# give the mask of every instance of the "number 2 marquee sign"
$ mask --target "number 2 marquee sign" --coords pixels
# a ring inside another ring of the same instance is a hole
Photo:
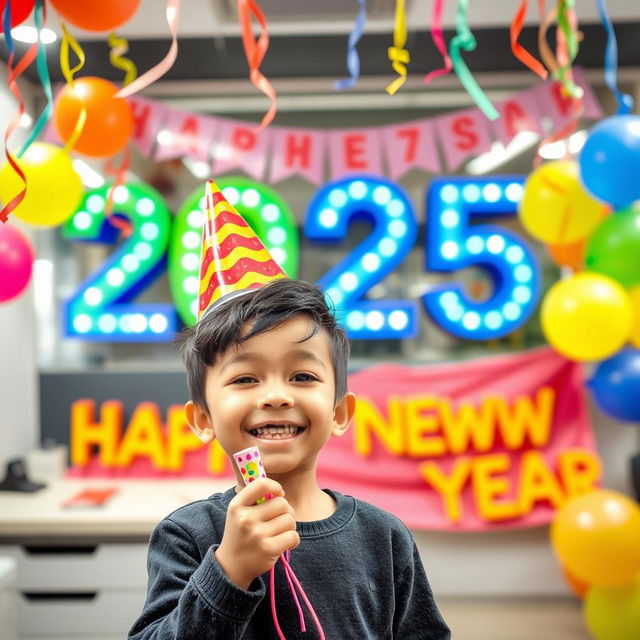
[[[98,269],[87,278],[64,304],[65,335],[95,341],[171,341],[178,328],[178,316],[188,326],[196,322],[204,186],[193,192],[173,218],[160,194],[147,184],[137,183],[118,186],[114,192],[114,214],[127,220],[130,228],[121,244]],[[487,270],[494,286],[490,297],[480,302],[469,297],[460,283],[450,282],[432,288],[420,299],[425,310],[440,327],[457,336],[474,341],[507,336],[531,316],[540,296],[539,266],[531,247],[514,232],[494,224],[472,224],[475,218],[514,216],[523,191],[523,176],[492,176],[484,178],[448,177],[433,179],[427,191],[426,272],[450,273],[472,265]],[[352,223],[363,219],[373,224],[370,235],[318,281],[352,339],[398,339],[414,337],[418,331],[418,300],[366,300],[367,291],[382,280],[404,260],[415,244],[417,233],[416,215],[410,200],[398,185],[381,177],[355,175],[326,184],[313,196],[306,213],[304,232],[310,242],[338,244],[344,240]],[[289,276],[296,278],[299,258],[298,233],[294,216],[285,201],[273,188],[243,177],[226,177],[217,181],[226,198],[236,206]],[[115,244],[121,232],[104,214],[109,185],[86,192],[76,213],[63,225],[62,236],[71,241]],[[166,268],[175,305],[135,302],[136,297]]]

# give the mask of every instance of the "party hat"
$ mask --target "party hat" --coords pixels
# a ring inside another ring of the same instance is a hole
[[[274,280],[287,277],[283,270],[273,258],[251,228],[235,209],[225,198],[216,184],[212,181],[206,181],[205,210],[202,240],[198,319],[233,297],[263,286]]]

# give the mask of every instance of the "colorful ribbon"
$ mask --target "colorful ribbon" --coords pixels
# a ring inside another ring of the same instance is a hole
[[[60,61],[61,71],[65,80],[75,94],[76,90],[74,76],[84,66],[85,60],[85,55],[83,50],[77,41],[68,31],[65,24],[61,22],[61,26],[63,33],[63,37],[60,50]],[[85,125],[87,116],[87,110],[84,102],[78,95],[77,97],[81,106],[79,115],[73,130],[64,147],[64,151],[70,151],[73,147],[81,134]],[[69,49],[71,48],[78,59],[78,63],[72,68],[70,67],[69,56]]]
[[[557,76],[567,94],[574,98],[581,99],[584,92],[573,80],[573,76],[571,66],[577,55],[579,49],[577,23],[577,18],[575,8],[575,0],[558,0],[558,10],[557,17],[559,30],[557,34],[559,67],[557,72]]]
[[[309,611],[318,631],[320,640],[325,640],[325,636],[321,625],[314,609],[305,593],[303,588],[293,571],[289,563],[290,555],[290,551],[286,551],[280,558],[295,603],[299,613],[300,629],[302,632],[306,632],[306,627],[303,612],[293,587],[297,588],[301,596]],[[275,565],[270,571],[270,599],[273,622],[280,640],[286,640],[278,621],[275,599]]]
[[[125,76],[123,82],[123,86],[127,86],[137,78],[137,66],[133,61],[123,56],[128,52],[129,48],[128,40],[126,38],[117,36],[116,32],[112,32],[108,37],[108,44],[110,48],[109,58],[112,66],[125,72]]]
[[[460,49],[470,52],[476,49],[477,42],[468,25],[467,12],[468,0],[459,0],[455,18],[456,28],[456,35],[452,38],[449,50],[452,61],[453,68],[465,89],[487,118],[494,120],[500,117],[497,110],[480,87],[469,70],[462,57]]]
[[[394,95],[401,86],[405,83],[407,75],[406,65],[410,60],[409,52],[405,48],[407,37],[405,6],[404,0],[397,0],[396,6],[394,30],[393,39],[394,45],[388,48],[388,56],[393,68],[399,76],[386,87],[386,90],[389,95]]]
[[[633,99],[629,94],[625,94],[620,91],[618,87],[617,77],[618,69],[618,57],[617,40],[613,26],[609,17],[606,0],[597,0],[597,6],[600,17],[607,34],[607,39],[604,62],[605,71],[604,69],[605,82],[615,97],[618,104],[617,115],[625,115],[630,113],[633,107]]]
[[[125,182],[126,178],[126,173],[130,165],[131,159],[131,153],[129,147],[126,147],[123,152],[122,160],[118,166],[114,166],[113,158],[108,158],[104,165],[104,172],[114,176],[114,180],[112,185],[108,192],[105,208],[105,216],[111,225],[120,229],[125,238],[130,237],[132,230],[132,226],[130,222],[112,214],[113,210],[114,195],[117,188]]]
[[[444,67],[433,70],[423,78],[423,83],[426,85],[432,80],[440,76],[446,75],[452,68],[452,63],[444,39],[442,26],[443,18],[444,0],[434,0],[431,19],[431,31],[432,39],[443,59],[444,63]]]
[[[343,90],[351,88],[356,84],[360,73],[360,62],[358,52],[356,47],[363,33],[367,15],[366,8],[366,0],[359,0],[360,7],[355,24],[351,32],[348,40],[347,55],[347,67],[351,77],[343,79],[337,80],[335,84],[336,90]]]
[[[166,13],[165,11],[166,18],[172,37],[172,42],[169,50],[167,54],[158,64],[147,71],[129,84],[118,91],[115,97],[126,98],[142,90],[164,75],[173,65],[177,57],[178,50],[177,35],[177,31],[179,18],[180,0],[167,0]]]
[[[39,116],[28,138],[23,145],[18,154],[20,159],[29,147],[38,136],[50,120],[53,109],[53,100],[52,89],[48,69],[46,55],[46,48],[40,37],[41,31],[46,22],[46,5],[43,0],[36,0],[34,15],[34,19],[37,32],[38,50],[36,64],[42,88],[46,98],[46,104]]]
[[[6,1],[3,20],[6,44],[10,54],[7,62],[8,84],[11,91],[18,102],[18,109],[5,131],[4,138],[5,155],[12,168],[22,181],[23,187],[0,211],[0,221],[6,223],[9,215],[22,201],[25,197],[27,192],[27,177],[8,149],[8,141],[19,125],[21,118],[25,111],[21,92],[17,83],[17,79],[28,67],[36,57],[38,48],[38,42],[33,43],[25,53],[14,69],[13,65],[15,52],[11,29],[11,3]]]
[[[262,11],[254,0],[238,0],[238,11],[244,49],[250,72],[249,77],[254,86],[269,98],[270,105],[258,128],[262,129],[270,124],[276,115],[276,94],[272,85],[259,69],[266,54],[269,46],[269,35],[266,20]],[[261,32],[257,40],[253,34],[252,17],[256,19],[261,28]]]
[[[528,9],[528,0],[522,0],[518,10],[511,24],[510,31],[510,38],[512,51],[515,57],[519,59],[522,63],[543,79],[547,80],[548,73],[544,65],[533,56],[518,42],[524,23]]]

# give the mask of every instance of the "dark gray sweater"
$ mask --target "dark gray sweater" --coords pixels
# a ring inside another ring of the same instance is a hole
[[[450,633],[437,608],[412,535],[400,520],[370,504],[327,490],[338,505],[332,517],[318,521],[297,523],[301,544],[291,552],[290,565],[301,583],[323,627],[326,640],[450,640]],[[158,525],[151,536],[148,553],[148,590],[143,612],[130,631],[131,640],[205,640],[278,640],[271,614],[268,572],[254,580],[246,592],[230,581],[217,563],[214,552],[222,538],[228,505],[236,493],[232,489],[185,506],[171,514]],[[316,640],[320,636],[300,597],[307,628],[307,633],[300,632],[298,616],[281,563],[276,564],[276,603],[279,623],[287,640]]]

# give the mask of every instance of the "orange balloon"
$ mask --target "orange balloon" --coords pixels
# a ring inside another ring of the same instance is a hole
[[[559,245],[547,245],[548,252],[554,263],[560,266],[566,266],[571,268],[575,271],[581,271],[584,267],[587,240],[585,239],[574,243]]]
[[[640,572],[640,507],[629,498],[616,492],[605,490],[597,490],[571,499],[558,510],[551,525],[551,539],[554,550],[562,565],[576,578],[593,586],[622,586],[630,584]]]
[[[133,132],[133,117],[131,108],[126,99],[114,97],[119,89],[112,83],[99,77],[86,77],[75,80],[75,92],[68,84],[59,93],[54,106],[54,120],[57,131],[65,142],[70,138],[78,122],[82,103],[86,109],[86,120],[81,134],[72,147],[75,152],[94,157],[100,157],[113,155],[125,147]]]
[[[101,0],[97,2],[92,2],[85,0],[51,0],[51,4],[55,7],[62,18],[80,28],[89,31],[101,32],[113,30],[128,21],[138,8],[140,0]]]
[[[562,567],[562,572],[566,582],[569,586],[576,597],[583,599],[586,595],[591,587],[588,583],[578,578],[571,573],[566,567]]]

